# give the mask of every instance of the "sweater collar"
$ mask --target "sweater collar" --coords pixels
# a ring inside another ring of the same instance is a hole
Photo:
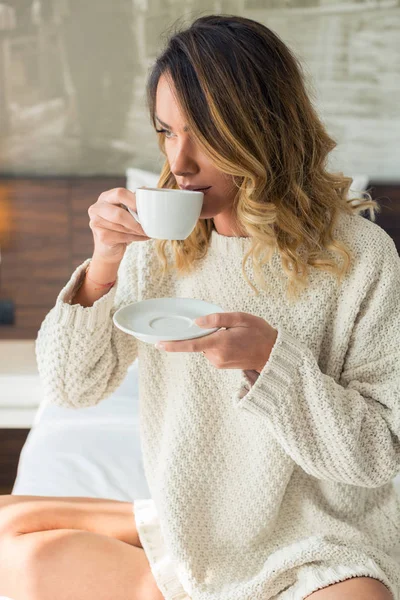
[[[238,252],[242,252],[242,253],[250,248],[252,239],[251,237],[238,237],[234,236],[230,237],[219,234],[214,228],[211,234],[210,244],[210,248],[219,252],[224,253]]]

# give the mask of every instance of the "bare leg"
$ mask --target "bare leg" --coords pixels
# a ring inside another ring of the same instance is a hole
[[[0,539],[0,595],[5,595],[15,600],[84,600],[159,600],[164,598],[157,586],[151,572],[144,550],[103,535],[77,530],[60,529],[19,535],[7,534]]]
[[[0,537],[3,532],[27,533],[58,529],[76,529],[106,535],[136,547],[142,548],[138,535],[134,515],[134,509],[132,503],[106,499],[75,497],[19,496],[8,495],[0,497]]]

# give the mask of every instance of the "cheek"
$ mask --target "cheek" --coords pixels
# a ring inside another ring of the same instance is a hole
[[[233,180],[231,179],[227,180],[226,177],[223,184],[223,195],[225,202],[225,204],[230,205],[234,202],[234,199],[238,191],[237,187],[234,184]]]
[[[164,148],[165,154],[169,165],[171,165],[172,154],[170,148],[168,148],[168,143],[165,143]]]
[[[230,193],[236,190],[236,187],[234,183],[233,177],[229,175],[225,174],[221,175],[221,185],[226,193]]]

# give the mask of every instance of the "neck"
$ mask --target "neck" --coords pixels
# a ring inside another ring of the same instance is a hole
[[[220,235],[228,237],[249,237],[246,231],[240,229],[238,225],[235,229],[232,224],[222,221],[222,222],[216,218],[212,219],[213,225],[213,229]]]

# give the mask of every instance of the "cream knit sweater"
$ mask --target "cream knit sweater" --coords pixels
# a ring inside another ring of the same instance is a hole
[[[287,302],[279,253],[263,270],[274,291],[256,296],[241,275],[241,261],[251,239],[226,237],[213,231],[209,250],[192,275],[167,277],[162,287],[153,275],[157,262],[153,240],[130,244],[120,266],[116,286],[90,308],[68,303],[89,261],[77,268],[42,324],[36,346],[38,365],[48,401],[73,408],[92,406],[109,396],[121,383],[130,364],[139,356],[140,416],[141,438],[145,471],[152,499],[134,501],[136,519],[140,537],[161,591],[168,600],[190,598],[198,600],[298,600],[320,588],[357,575],[376,577],[390,588],[396,600],[400,599],[400,559],[395,557],[395,547],[400,541],[400,501],[391,481],[400,470],[400,260],[393,241],[383,229],[361,216],[341,215],[335,232],[353,251],[353,268],[339,288],[335,276],[311,268],[309,286],[295,305]],[[120,306],[154,297],[192,297],[218,304],[227,312],[240,311],[260,316],[278,330],[278,337],[268,361],[258,378],[251,372],[215,368],[202,353],[167,353],[124,333],[113,325],[112,315]],[[254,284],[252,270],[248,263],[245,270]]]

